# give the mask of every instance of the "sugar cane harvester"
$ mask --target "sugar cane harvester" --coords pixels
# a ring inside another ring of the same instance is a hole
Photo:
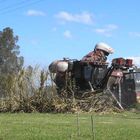
[[[101,42],[96,44],[94,50],[86,55],[80,60],[72,59],[67,59],[65,58],[61,60],[57,60],[52,62],[49,66],[49,70],[52,75],[54,75],[52,79],[56,85],[58,93],[59,94],[61,94],[64,90],[69,92],[68,93],[69,95],[72,91],[76,96],[77,92],[81,94],[88,91],[90,92],[94,92],[108,90],[113,95],[116,100],[121,102],[121,86],[120,84],[124,75],[124,73],[133,72],[132,69],[133,65],[131,59],[117,58],[113,59],[110,66],[108,62],[107,61],[107,57],[108,55],[113,53],[114,51],[108,44]],[[119,94],[115,95],[112,93],[117,88],[118,92],[120,92]],[[119,86],[120,89],[118,89],[118,84]]]

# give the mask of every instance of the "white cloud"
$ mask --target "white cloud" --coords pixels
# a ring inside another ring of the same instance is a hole
[[[140,32],[129,32],[129,35],[135,37],[140,37]]]
[[[119,28],[118,27],[118,26],[114,24],[109,24],[107,25],[103,28],[99,28],[95,29],[95,32],[102,35],[109,37],[111,37],[113,32],[114,31]]]
[[[56,32],[57,30],[56,26],[55,28],[54,26],[52,29],[53,32]]]
[[[46,14],[44,12],[35,10],[28,10],[27,13],[28,16],[45,16]]]
[[[72,38],[72,35],[70,31],[68,30],[67,29],[64,33],[64,37],[70,39]]]
[[[85,12],[84,12],[80,14],[73,14],[63,11],[59,12],[56,16],[56,18],[57,18],[63,22],[76,22],[86,24],[92,24],[93,22],[93,18],[92,14]]]

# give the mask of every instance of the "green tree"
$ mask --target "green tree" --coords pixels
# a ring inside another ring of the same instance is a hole
[[[24,61],[23,57],[18,55],[21,53],[20,52],[19,50],[20,46],[18,45],[17,44],[18,40],[18,36],[14,36],[13,30],[11,28],[7,27],[8,28],[3,29],[3,31],[0,31],[0,74],[11,74],[11,73],[15,74],[22,68]]]
[[[3,31],[0,31],[0,82],[0,97],[5,97],[9,95],[10,98],[12,96],[11,91],[13,87],[15,77],[22,68],[24,60],[22,56],[19,56],[20,52],[19,50],[20,46],[18,45],[17,44],[18,40],[18,36],[14,36],[13,30],[11,28],[7,27],[8,28],[3,29]]]

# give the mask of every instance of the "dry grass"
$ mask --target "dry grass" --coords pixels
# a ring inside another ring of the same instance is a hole
[[[95,112],[116,111],[120,111],[115,105],[114,107],[114,102],[112,98],[108,94],[101,92],[97,94],[92,93],[92,92],[88,94],[92,94],[90,96],[84,95],[84,97],[79,99],[74,96],[75,93],[71,90],[64,89],[59,96],[56,93],[56,88],[52,81],[51,80],[49,72],[46,70],[40,70],[39,67],[35,67],[34,69],[28,68],[22,70],[16,75],[11,75],[1,76],[1,89],[0,108],[0,112],[55,112],[53,113],[71,112],[73,113],[78,111],[85,112],[90,112],[94,111]],[[67,95],[72,95],[68,98],[67,99]]]
[[[1,89],[0,108],[0,112],[64,112],[68,110],[68,108],[71,108],[71,104],[72,105],[70,100],[66,100],[57,96],[55,86],[54,86],[52,81],[49,79],[49,75],[48,71],[43,70],[39,70],[39,69],[40,68],[36,67],[33,69],[24,69],[20,71],[17,75],[9,75],[1,76]]]

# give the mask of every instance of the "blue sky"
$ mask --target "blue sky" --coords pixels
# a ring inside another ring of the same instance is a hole
[[[114,48],[115,52],[108,57],[109,61],[117,57],[130,57],[134,59],[134,63],[140,64],[140,1],[138,0],[76,0],[21,0],[0,0],[0,30],[2,30],[6,27],[11,27],[13,30],[15,35],[19,36],[20,54],[24,57],[25,61],[25,65],[35,65],[46,66],[54,60],[59,59],[66,57],[73,59],[81,59],[84,55],[93,50],[96,43],[101,42],[105,42]]]

